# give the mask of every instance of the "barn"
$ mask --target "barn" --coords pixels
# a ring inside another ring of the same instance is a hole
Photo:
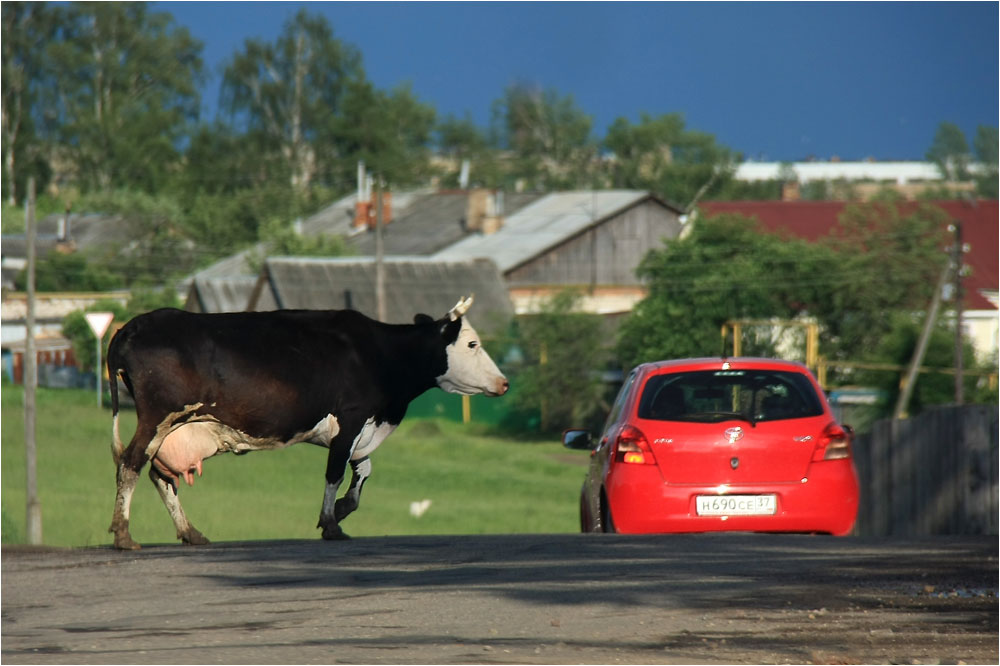
[[[513,309],[496,265],[489,259],[445,261],[422,257],[387,257],[383,263],[384,279],[384,313],[380,316],[376,300],[376,263],[373,257],[307,258],[300,257],[277,257],[266,260],[244,309],[252,311],[268,311],[282,309],[352,309],[389,323],[412,323],[415,313],[425,313],[437,317],[449,310],[460,295],[474,294],[475,302],[471,315],[477,329],[485,336],[503,331],[513,315]]]

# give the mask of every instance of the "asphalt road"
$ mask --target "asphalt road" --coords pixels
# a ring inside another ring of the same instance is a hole
[[[2,663],[369,663],[602,663],[998,663],[997,536],[901,540],[759,535],[624,536],[610,535],[493,536],[364,538],[346,542],[301,541],[215,544],[206,547],[154,546],[124,554],[108,549],[2,548]]]

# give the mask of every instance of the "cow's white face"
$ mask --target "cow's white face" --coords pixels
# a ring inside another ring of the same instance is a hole
[[[463,317],[460,331],[456,340],[446,347],[447,361],[447,371],[436,378],[437,385],[445,391],[466,395],[483,394],[490,396],[501,396],[510,388],[506,377],[502,374],[494,362],[482,347],[477,333]]]

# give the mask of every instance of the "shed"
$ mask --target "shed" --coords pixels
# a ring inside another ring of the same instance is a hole
[[[628,311],[646,292],[635,272],[644,255],[680,235],[682,211],[646,191],[624,190],[554,192],[504,218],[501,227],[492,234],[472,234],[432,256],[437,259],[450,260],[489,257],[495,260],[505,280],[518,313],[532,312],[554,292],[567,287],[583,287],[587,293],[585,308],[591,311],[608,314]]]
[[[488,259],[457,261],[432,260],[426,257],[387,257],[384,262],[386,306],[386,322],[391,323],[411,323],[415,314],[424,313],[437,318],[447,313],[461,297],[474,294],[475,300],[470,316],[482,334],[495,333],[503,329],[513,315],[513,308],[496,265]],[[280,309],[353,309],[377,319],[375,296],[375,260],[370,257],[309,258],[268,258],[258,278],[248,305],[248,310],[261,311]]]
[[[256,278],[245,276],[225,277],[210,278],[195,278],[191,280],[188,290],[184,309],[191,312],[209,313],[238,312],[247,310],[248,303],[256,282]]]

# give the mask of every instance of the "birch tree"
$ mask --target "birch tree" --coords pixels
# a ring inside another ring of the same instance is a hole
[[[8,2],[2,4],[2,77],[2,130],[3,152],[3,189],[8,203],[15,206],[19,192],[18,182],[25,180],[18,172],[22,160],[36,156],[39,151],[31,112],[44,71],[42,59],[45,43],[50,39],[53,28],[49,7],[43,3]]]
[[[316,145],[319,137],[329,134],[342,107],[344,94],[350,82],[362,78],[361,57],[355,48],[334,38],[330,25],[323,17],[310,15],[302,9],[285,26],[274,43],[249,38],[225,67],[220,106],[230,115],[232,121],[247,132],[258,136],[266,148],[277,153],[292,187],[300,193],[307,189],[321,168],[318,161],[321,157]]]
[[[201,44],[184,28],[176,27],[170,14],[150,11],[146,3],[79,2],[56,8],[59,30],[45,54],[53,76],[52,86],[45,86],[42,106],[46,129],[61,148],[52,160],[73,166],[75,173],[65,174],[88,190],[136,186],[151,193],[162,187],[166,175],[179,158],[179,144],[189,123],[197,118],[200,102],[197,86],[202,69]]]

